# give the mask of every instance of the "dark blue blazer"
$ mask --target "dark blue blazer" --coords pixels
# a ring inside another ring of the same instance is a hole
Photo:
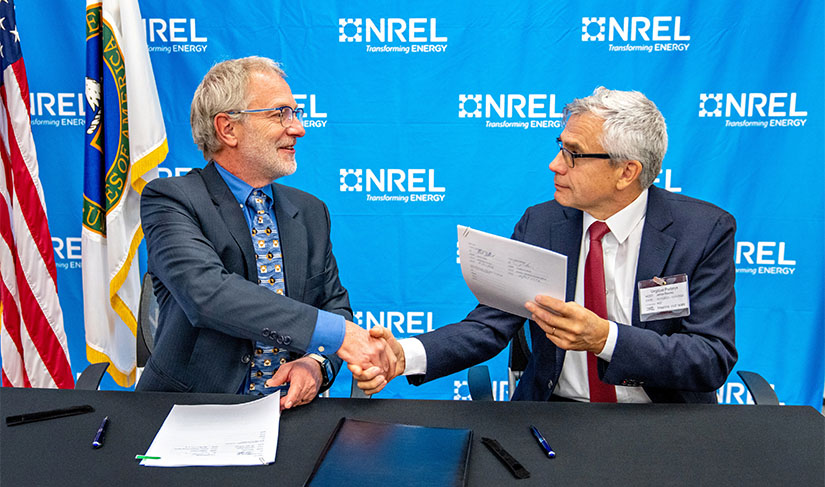
[[[155,179],[144,188],[141,201],[141,215],[148,251],[148,270],[154,277],[154,289],[159,305],[159,320],[154,349],[137,386],[136,390],[236,393],[248,375],[254,340],[267,342],[302,355],[308,347],[315,326],[318,308],[352,319],[348,294],[339,281],[337,265],[331,249],[329,213],[323,202],[305,192],[278,184],[273,184],[275,210],[283,254],[287,298],[257,285],[257,271],[252,239],[242,210],[212,162],[203,169],[196,169],[182,177]],[[329,357],[336,373],[342,363],[332,353]]]
[[[724,383],[737,359],[735,344],[734,244],[735,220],[730,214],[709,203],[650,187],[635,281],[685,273],[688,277],[691,313],[688,317],[643,322],[639,320],[638,291],[634,292],[632,326],[619,326],[618,338],[611,362],[600,361],[600,376],[604,382],[616,385],[642,386],[653,402],[716,403],[715,391]],[[424,345],[427,357],[427,375],[409,377],[411,383],[418,384],[459,371],[489,359],[499,353],[524,323],[525,319],[480,304],[462,322],[446,326],[417,337]],[[567,301],[574,300],[583,221],[583,212],[550,201],[528,208],[515,228],[512,238],[568,255],[566,294]],[[566,351],[555,346],[535,323],[530,321],[532,356],[513,396],[514,400],[548,400],[559,379]]]

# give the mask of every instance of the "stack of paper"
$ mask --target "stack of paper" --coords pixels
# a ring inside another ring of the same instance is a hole
[[[140,465],[145,466],[175,467],[182,466],[215,466],[271,464],[275,461],[280,419],[280,394],[273,394],[261,399],[241,404],[223,405],[175,405],[172,409],[155,437],[146,454]]]

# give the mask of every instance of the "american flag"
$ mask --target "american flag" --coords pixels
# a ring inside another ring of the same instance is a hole
[[[29,90],[15,17],[13,0],[0,0],[0,66],[2,73],[0,92],[2,103],[0,110],[0,152],[3,170],[0,174],[0,336],[0,351],[2,355],[2,381],[4,386],[73,388],[74,384],[56,285],[56,270],[50,233],[48,228],[43,190],[40,181],[35,147],[30,125]]]

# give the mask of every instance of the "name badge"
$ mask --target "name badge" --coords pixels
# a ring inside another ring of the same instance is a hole
[[[638,292],[640,303],[640,321],[649,321],[688,316],[690,312],[688,281],[686,273],[662,278],[658,277],[638,282]]]

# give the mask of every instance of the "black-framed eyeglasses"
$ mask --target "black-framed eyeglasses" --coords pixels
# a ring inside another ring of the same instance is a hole
[[[557,137],[557,142],[566,164],[571,168],[575,168],[575,160],[582,158],[612,159],[610,155],[606,153],[575,153],[564,147],[563,143],[560,137]]]
[[[289,106],[280,106],[282,107],[253,109],[236,110],[225,112],[229,114],[244,114],[261,113],[278,111],[279,113],[281,125],[285,128],[289,127],[293,122],[294,118],[297,118],[299,122],[302,122],[304,113],[304,108],[293,108]]]

